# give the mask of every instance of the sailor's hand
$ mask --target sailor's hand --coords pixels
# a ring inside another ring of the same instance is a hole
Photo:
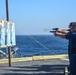
[[[61,33],[63,31],[60,29],[58,29],[57,32]]]
[[[59,32],[57,31],[53,33],[55,34],[53,35],[58,36]]]

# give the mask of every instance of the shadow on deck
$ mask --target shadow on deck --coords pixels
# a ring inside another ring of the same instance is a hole
[[[67,65],[68,67],[68,63],[64,61],[61,61],[57,60],[53,61],[48,60],[46,61],[37,61],[25,62],[13,63],[13,66],[11,67],[9,67],[5,65],[0,65],[0,75],[64,75],[64,69]]]

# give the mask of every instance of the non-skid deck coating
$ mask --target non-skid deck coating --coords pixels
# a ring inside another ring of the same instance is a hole
[[[45,60],[33,61],[28,61],[14,62],[12,63],[12,67],[8,67],[8,64],[4,63],[6,64],[0,64],[0,75],[64,75],[64,68],[69,65],[69,61],[64,59],[63,60],[61,59],[53,59],[49,60]]]

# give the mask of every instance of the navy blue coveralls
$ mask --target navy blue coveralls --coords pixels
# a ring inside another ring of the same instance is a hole
[[[65,38],[69,40],[69,48],[70,52],[69,50],[70,57],[69,55],[70,67],[70,75],[76,75],[76,32],[72,32],[70,31],[69,33],[65,35]]]

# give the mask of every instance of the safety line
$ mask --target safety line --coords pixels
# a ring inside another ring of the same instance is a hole
[[[51,51],[54,56],[56,53],[45,46],[39,41],[35,38],[30,35],[27,35],[37,43],[41,45],[44,49]],[[24,31],[22,30],[23,28],[19,26],[17,28],[24,33]],[[24,34],[24,35],[25,35],[26,34]]]

